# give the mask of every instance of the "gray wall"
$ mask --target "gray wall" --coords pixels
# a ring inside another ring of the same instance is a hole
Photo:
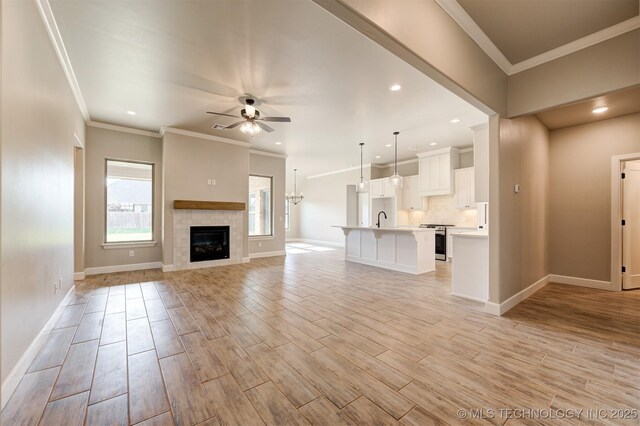
[[[248,196],[249,161],[249,147],[167,132],[163,138],[163,177],[164,183],[163,206],[163,265],[173,265],[173,201],[177,199],[190,200],[243,202],[247,204]],[[249,256],[247,216],[245,211],[243,238],[243,256]],[[207,184],[208,179],[216,179],[217,185],[213,186]]]
[[[158,138],[113,130],[87,126],[86,145],[86,176],[85,180],[86,190],[86,213],[85,264],[86,268],[155,262],[161,262],[162,247],[160,243],[161,237],[162,151],[162,140]],[[107,158],[114,159],[149,162],[154,164],[154,202],[153,206],[154,234],[154,239],[157,243],[156,247],[144,248],[139,247],[135,248],[107,249],[103,248],[105,227],[105,162]],[[134,250],[134,257],[129,257],[129,250]]]
[[[272,196],[273,208],[273,239],[267,239],[261,238],[260,241],[249,238],[249,254],[265,252],[281,251],[285,249],[285,224],[284,220],[286,177],[285,171],[286,163],[286,159],[250,153],[249,166],[250,174],[265,176],[269,176],[273,178],[273,192]]]
[[[499,207],[500,229],[499,237],[500,263],[500,278],[499,301],[504,301],[510,297],[549,274],[548,246],[549,198],[549,131],[534,117],[525,117],[512,120],[506,119],[500,120],[500,203]],[[514,184],[520,184],[521,188],[519,193],[514,192]]]
[[[615,155],[640,152],[640,113],[627,116],[556,130],[550,132],[550,177],[552,184],[550,189],[550,271],[553,274],[597,280],[610,281],[611,233],[610,219],[611,215],[611,157]]]
[[[1,326],[1,368],[3,381],[44,326],[73,284],[74,241],[74,133],[84,141],[84,122],[34,2],[30,1],[2,2],[2,95],[1,236],[0,242],[1,264],[0,270]],[[62,277],[62,289],[55,295],[52,283]]]
[[[85,201],[84,203],[85,183],[85,148],[74,147],[74,152],[74,272],[82,273],[85,269]]]

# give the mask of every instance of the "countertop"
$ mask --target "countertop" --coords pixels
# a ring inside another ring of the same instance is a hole
[[[343,229],[360,230],[380,231],[393,232],[434,232],[434,229],[430,228],[405,227],[373,227],[351,226],[344,226],[336,225],[332,227],[338,227]]]
[[[474,231],[470,232],[466,232],[451,234],[453,238],[454,237],[458,237],[479,238],[488,238],[488,233],[485,231]]]

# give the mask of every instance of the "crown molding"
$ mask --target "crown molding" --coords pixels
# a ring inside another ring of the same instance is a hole
[[[314,175],[308,176],[307,175],[306,179],[313,179],[332,175],[351,171],[358,170],[360,169],[360,165],[332,171]],[[361,165],[364,168],[384,168],[384,166],[377,165],[369,163]]]
[[[435,0],[440,7],[469,35],[472,39],[505,73],[509,75],[512,65],[508,59],[504,55],[475,22],[456,0]]]
[[[285,159],[289,157],[285,154],[274,153],[270,152],[252,149],[250,149],[249,152],[251,154],[265,156],[278,158]]]
[[[637,16],[602,30],[515,64],[511,63],[475,22],[456,0],[435,0],[438,4],[507,75],[512,75],[554,60],[634,30],[640,28],[640,16]]]
[[[613,38],[634,30],[640,28],[640,15],[627,20],[559,47],[546,52],[513,65],[510,70],[509,75],[515,74],[570,54]]]
[[[90,116],[84,99],[74,72],[58,27],[48,0],[35,0],[36,5],[52,43],[57,56],[62,67],[78,107],[86,123],[90,120]]]
[[[416,159],[411,159],[398,162],[398,166],[403,165],[419,162],[418,158],[414,158]],[[387,164],[381,165],[380,168],[385,168],[394,167],[395,164],[393,163],[389,163]]]
[[[250,143],[242,141],[226,138],[212,135],[170,127],[165,127],[163,126],[160,131],[160,135],[163,136],[167,133],[177,134],[187,136],[223,143],[246,147],[250,147],[252,145]]]
[[[122,132],[139,135],[157,138],[161,138],[161,133],[154,132],[138,129],[122,126],[112,124],[93,121],[89,120],[86,124],[91,127],[105,129]]]

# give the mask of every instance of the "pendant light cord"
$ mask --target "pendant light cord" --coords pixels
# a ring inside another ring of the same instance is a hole
[[[394,169],[394,173],[395,175],[399,174],[397,172],[397,135],[400,133],[396,131],[395,133],[394,131],[395,141],[395,160]]]
[[[293,196],[296,196],[297,190],[297,169],[294,169],[294,191]]]

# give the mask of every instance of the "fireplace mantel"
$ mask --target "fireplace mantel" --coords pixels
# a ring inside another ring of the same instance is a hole
[[[234,202],[212,201],[179,200],[174,200],[173,208],[177,210],[223,210],[244,211],[247,205],[243,202]]]

